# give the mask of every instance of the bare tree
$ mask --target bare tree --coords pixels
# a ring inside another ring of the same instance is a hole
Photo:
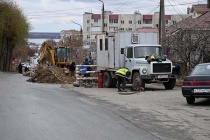
[[[168,35],[165,40],[166,42],[166,47],[163,49],[167,49],[163,52],[167,52],[168,56],[172,61],[176,63],[180,63],[181,65],[183,75],[185,75],[189,73],[198,63],[206,62],[210,60],[209,54],[210,52],[210,31],[209,27],[210,27],[208,24],[202,24],[205,23],[206,18],[202,16],[194,20],[191,16],[174,25],[168,28]]]

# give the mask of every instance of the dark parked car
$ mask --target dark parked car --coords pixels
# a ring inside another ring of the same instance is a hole
[[[193,70],[189,76],[186,76],[186,77],[183,82],[182,89],[182,93],[185,98],[186,96],[186,100],[188,104],[193,104],[195,102],[195,98],[210,98],[210,63],[205,63],[201,64],[198,64]]]

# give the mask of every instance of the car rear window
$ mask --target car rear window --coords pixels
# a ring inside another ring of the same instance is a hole
[[[210,75],[210,65],[197,65],[192,72],[191,75]]]

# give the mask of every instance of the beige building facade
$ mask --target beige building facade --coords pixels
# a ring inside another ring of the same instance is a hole
[[[159,20],[159,12],[155,12],[154,14],[149,15],[145,15],[138,12],[134,12],[134,14],[114,14],[110,11],[105,11],[104,14],[104,30],[105,32],[124,31],[137,31],[138,29],[145,28],[158,28]],[[83,15],[83,39],[84,45],[86,45],[95,46],[96,42],[96,35],[101,34],[102,32],[102,15],[93,13],[85,12]],[[187,15],[165,15],[165,19],[166,27],[175,24],[189,16],[189,15],[185,14]]]

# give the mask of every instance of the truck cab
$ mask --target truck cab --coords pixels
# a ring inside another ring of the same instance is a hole
[[[132,81],[134,85],[143,87],[144,88],[146,83],[150,83],[161,82],[163,83],[166,89],[173,89],[175,85],[176,81],[176,77],[172,72],[172,62],[163,55],[161,51],[162,49],[161,45],[147,44],[132,44],[125,47],[126,48],[121,48],[121,52],[124,56],[124,66],[130,70],[132,74]],[[155,58],[151,58],[152,54]]]

